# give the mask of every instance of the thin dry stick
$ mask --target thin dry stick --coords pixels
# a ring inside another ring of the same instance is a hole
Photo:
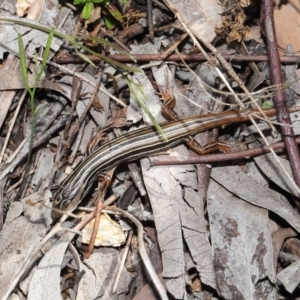
[[[166,56],[161,53],[155,54],[131,54],[131,58],[127,55],[121,54],[113,54],[108,56],[108,57],[120,62],[127,62],[132,63],[133,59],[140,63],[143,62],[160,61],[164,61],[168,62],[173,61],[180,61],[182,57],[186,61],[193,61],[197,62],[202,61],[206,61],[207,59],[202,53],[192,54],[181,54],[180,56],[176,54],[170,54]],[[255,62],[268,62],[269,60],[268,55],[257,55],[229,54],[221,54],[225,60],[230,61]],[[55,62],[59,64],[81,63],[85,62],[83,58],[76,56],[72,56],[64,58],[55,58]],[[280,62],[291,63],[300,63],[300,57],[295,55],[292,56],[284,56],[280,57]],[[176,26],[173,24],[165,26],[159,28],[155,28],[155,31],[168,29]],[[97,62],[101,60],[93,55],[85,55],[93,62]],[[130,52],[130,50],[127,51]]]
[[[27,96],[27,92],[26,90],[23,92],[18,104],[13,117],[10,123],[9,129],[3,146],[0,156],[0,165],[3,159],[6,148],[10,139],[11,134],[17,118],[21,107],[25,98],[26,94]]]
[[[23,103],[24,100],[27,93],[27,91],[24,91],[20,99],[13,117],[10,123],[7,135],[5,140],[4,143],[3,147],[1,151],[0,158],[0,165],[2,161],[6,148],[10,139],[10,136],[15,125],[15,123],[19,114],[19,112]]]
[[[72,127],[71,135],[74,136],[73,139],[75,141],[71,141],[72,149],[72,151],[70,155],[69,156],[65,156],[65,153],[61,152],[60,153],[60,157],[64,157],[64,159],[63,160],[67,160],[67,162],[71,165],[72,165],[78,153],[77,153],[79,148],[81,144],[82,139],[84,135],[84,131],[86,123],[85,119],[80,125],[79,123],[76,119]],[[59,165],[57,169],[59,169],[64,165],[64,161],[61,162],[63,163],[59,164]],[[76,130],[78,131],[76,137]],[[59,161],[57,158],[56,162]],[[69,150],[71,148],[70,146]]]
[[[70,133],[69,133],[71,125],[72,117],[76,109],[77,103],[81,96],[82,86],[82,82],[75,76],[73,76],[72,86],[71,99],[71,107],[69,113],[69,117],[66,124],[64,131],[63,136],[64,141],[68,141],[65,143],[68,144],[64,146],[70,146],[69,142],[70,143],[73,143],[66,140],[70,137]]]
[[[270,148],[277,150],[286,148],[284,142],[278,142],[276,143],[270,144],[270,147],[265,145],[258,147],[250,149],[228,153],[224,153],[220,154],[221,153],[203,155],[193,156],[179,156],[169,157],[171,156],[165,157],[150,157],[150,162],[151,166],[172,165],[177,165],[192,164],[209,163],[225,161],[231,160],[242,159],[248,157],[256,156],[270,152]],[[297,143],[300,144],[300,138],[296,138]]]
[[[274,99],[274,102],[277,109],[280,122],[289,125],[287,126],[281,126],[281,130],[290,162],[293,175],[296,183],[300,188],[300,160],[299,153],[297,145],[295,141],[295,135],[292,127],[290,126],[291,122],[289,114],[287,110],[285,95],[284,91],[281,89],[277,89]],[[281,66],[279,58],[277,38],[274,24],[273,1],[271,0],[262,0],[262,6],[264,25],[268,47],[268,51],[270,58],[270,65],[272,80],[272,84],[280,86],[283,81],[282,74]]]
[[[179,45],[188,35],[189,34],[185,33],[183,34],[182,34],[180,38],[178,40],[174,42],[174,44],[163,53],[161,55],[162,60],[166,60],[164,59],[179,46]]]
[[[177,54],[173,54],[169,55],[163,59],[161,52],[157,54],[132,54],[132,57],[138,62],[144,62],[164,60],[169,61],[180,61],[182,56],[185,61],[197,61],[195,62],[204,61],[208,59],[202,54],[180,54],[180,56]],[[256,55],[228,54],[221,54],[225,59],[229,61],[239,61],[246,62],[244,61],[263,62],[268,62],[269,60],[268,55]],[[56,59],[55,62],[60,63],[70,63],[75,62],[79,63],[85,61],[79,57],[71,57],[67,58]],[[132,62],[132,59],[125,55],[121,54],[113,54],[109,56],[109,57],[117,61],[122,62]],[[279,58],[281,62],[298,63],[300,62],[300,56],[284,56]],[[86,56],[92,60],[96,62],[96,58],[90,55]],[[99,61],[98,57],[97,61]]]
[[[88,247],[84,254],[85,258],[89,258],[91,255],[94,249],[94,246],[97,235],[100,222],[101,210],[102,212],[103,206],[103,197],[102,192],[99,198],[98,196],[97,203],[97,204],[95,208],[95,217],[94,221],[93,230],[90,238],[89,241]]]
[[[112,34],[107,31],[102,27],[101,27],[100,31],[106,35],[106,36],[110,38],[123,49],[127,52],[130,53],[131,51],[131,49],[130,49],[123,43],[117,38]],[[128,57],[130,62],[132,62],[132,59],[127,55],[127,57]],[[122,55],[126,56],[126,55],[122,54]],[[101,59],[96,60],[98,61]],[[94,55],[93,57],[95,57]],[[83,62],[82,60],[81,62]]]
[[[102,181],[100,183],[97,199],[97,204],[95,210],[95,217],[92,235],[91,235],[89,243],[88,248],[84,254],[86,258],[89,258],[93,251],[95,242],[97,236],[100,219],[101,212],[103,208],[104,198],[107,191],[111,183],[111,179],[113,175],[115,168],[114,168],[110,170],[105,172],[105,173],[100,175]]]
[[[110,205],[121,197],[120,196],[119,194],[115,194],[111,196],[108,198],[108,199],[104,201],[103,208],[104,208]]]
[[[6,190],[6,194],[8,194],[12,191],[18,187],[19,187],[22,182],[24,178],[24,173],[23,173],[19,181],[12,185],[10,185],[10,187]],[[31,170],[28,174],[28,176],[33,175],[35,173],[35,169]]]
[[[149,37],[149,38],[152,42],[154,38],[153,23],[153,18],[152,9],[153,11],[152,4],[152,0],[147,0],[147,19],[148,23]]]
[[[124,265],[128,254],[130,245],[133,236],[133,232],[134,231],[130,230],[128,236],[126,244],[124,248],[124,251],[122,259],[120,263],[119,269],[115,279],[115,282],[113,286],[112,293],[115,293],[117,288],[123,268]]]
[[[114,213],[120,214],[124,217],[127,218],[132,222],[134,223],[137,228],[138,232],[138,246],[140,255],[143,261],[145,267],[161,299],[164,300],[168,300],[168,298],[165,290],[154,269],[148,256],[144,242],[144,234],[143,227],[139,220],[134,217],[129,213],[123,210],[116,207],[114,207],[108,206],[104,211],[109,214]]]
[[[103,205],[103,209],[109,206],[121,197],[120,196],[119,194],[115,194],[111,196],[106,200],[104,201]],[[95,208],[93,208],[79,207],[81,206],[77,207],[77,210],[81,211],[88,212],[90,213],[95,211]],[[59,210],[60,213],[64,213],[63,211]]]
[[[86,107],[84,111],[81,115],[79,119],[79,123],[81,124],[83,120],[86,116],[92,106],[93,103],[95,98],[97,97],[98,91],[100,87],[101,83],[101,72],[99,72],[98,75],[98,77],[95,84],[94,88],[95,88],[92,95],[91,96],[90,100]]]

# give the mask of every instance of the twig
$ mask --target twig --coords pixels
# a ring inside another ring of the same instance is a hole
[[[287,124],[288,126],[280,126],[282,133],[284,142],[285,142],[288,155],[294,179],[298,187],[300,187],[300,161],[298,149],[297,145],[295,141],[295,137],[293,129],[291,126],[291,122],[289,114],[287,111],[285,96],[285,92],[281,89],[277,89],[274,99],[274,102],[277,109],[280,123]],[[268,51],[270,59],[270,66],[272,82],[275,85],[279,86],[283,82],[282,73],[279,57],[277,40],[274,23],[273,0],[262,0],[262,8],[264,24],[265,34],[267,39]]]
[[[161,57],[162,60],[165,60],[166,56],[167,58],[169,54],[175,51],[180,44],[188,35],[189,34],[185,33],[181,35],[179,39],[174,42],[173,45],[164,52]]]
[[[149,35],[150,41],[154,42],[153,41],[154,39],[153,22],[153,17],[152,10],[153,12],[152,4],[152,0],[147,0],[147,15],[148,25]]]
[[[187,61],[194,61],[198,62],[207,60],[205,56],[201,53],[195,54],[170,54],[166,56],[161,53],[156,54],[131,54],[132,58],[133,58],[138,62],[161,61],[181,61],[181,58]],[[268,62],[269,58],[268,55],[252,55],[230,54],[221,54],[225,60],[229,61],[254,62]],[[59,64],[80,63],[84,62],[83,58],[76,56],[73,56],[65,58],[55,58],[54,61]],[[118,54],[114,54],[108,56],[108,57],[120,62],[132,62],[132,59],[128,55]],[[280,61],[284,63],[300,63],[300,56],[281,56]],[[101,60],[93,55],[86,55],[91,61],[96,62]]]
[[[20,109],[27,94],[26,90],[25,92],[24,90],[20,98],[16,109],[14,113],[14,115],[10,123],[9,129],[2,149],[0,155],[0,166],[8,144],[9,143],[11,134],[17,118],[19,114]],[[15,56],[13,59],[12,55],[10,55],[4,65],[4,69],[7,70],[11,69],[14,70],[19,66],[18,62],[14,67],[12,66],[15,60],[16,60]],[[0,95],[6,97],[5,92],[4,90]],[[3,124],[0,124],[0,128],[2,125]]]
[[[87,104],[85,109],[81,115],[79,119],[79,123],[81,124],[83,120],[86,116],[90,110],[90,109],[92,106],[95,98],[97,97],[98,91],[100,88],[101,82],[101,78],[102,72],[98,72],[98,78],[97,78],[95,83],[94,90],[90,98],[90,100],[88,104]]]
[[[3,146],[2,150],[0,154],[0,165],[3,159],[6,148],[10,140],[10,137],[14,126],[17,118],[19,114],[20,109],[22,105],[26,95],[27,95],[27,92],[25,91],[23,91],[22,96],[21,96],[16,109],[13,117],[10,123],[9,129]]]
[[[133,231],[131,230],[130,229],[129,233],[125,247],[122,259],[120,263],[118,272],[116,276],[112,291],[112,293],[115,293],[117,288],[122,271],[126,259],[128,254],[129,248],[133,235]]]
[[[93,251],[96,238],[97,237],[98,229],[100,222],[100,218],[101,212],[103,208],[104,198],[107,191],[111,183],[111,179],[113,175],[115,168],[114,168],[98,176],[100,181],[97,198],[97,203],[95,209],[95,217],[93,229],[90,239],[88,247],[84,255],[87,259],[88,258],[90,257]]]
[[[81,96],[82,86],[82,82],[75,76],[73,76],[72,88],[71,97],[71,108],[69,112],[69,117],[66,123],[66,124],[63,135],[64,140],[66,140],[70,137],[70,133],[69,133],[71,125],[72,117],[73,113],[74,114],[78,101]],[[70,146],[70,144],[66,143],[67,145],[65,146]]]
[[[123,43],[117,38],[112,34],[111,34],[103,28],[100,29],[102,33],[105,33],[103,34],[110,38],[123,49],[129,53],[132,50],[130,49]],[[129,60],[132,61],[132,59]]]
[[[134,217],[129,213],[116,207],[114,207],[108,206],[104,211],[109,214],[114,213],[120,214],[124,217],[129,219],[130,221],[134,223],[137,228],[138,232],[138,244],[139,252],[144,264],[147,271],[160,297],[160,299],[164,300],[168,300],[168,298],[166,292],[155,271],[147,254],[146,248],[144,242],[144,236],[143,238],[144,233],[142,224]]]
[[[23,175],[22,175],[20,180],[19,181],[12,185],[10,185],[10,187],[6,190],[6,194],[8,194],[15,189],[20,186],[23,180],[24,174],[23,172]],[[28,176],[29,176],[35,173],[35,172],[34,168],[33,170],[29,171]]]
[[[284,142],[278,142],[269,145],[271,147],[264,145],[263,146],[245,150],[228,153],[223,153],[193,156],[165,157],[150,157],[150,162],[151,166],[173,165],[196,164],[218,162],[231,160],[242,159],[246,157],[258,156],[259,155],[270,152],[270,148],[274,150],[284,149],[285,147]],[[300,143],[300,137],[295,139],[299,145]]]

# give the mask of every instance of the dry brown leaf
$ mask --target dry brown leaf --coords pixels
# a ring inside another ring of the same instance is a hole
[[[95,242],[95,246],[107,246],[118,247],[125,242],[125,236],[123,231],[120,225],[114,221],[106,214],[102,214],[100,217],[100,222]],[[82,231],[83,235],[82,242],[88,244],[93,230],[94,224],[94,220],[90,221]]]
[[[241,6],[244,7],[248,7],[250,5],[251,1],[249,0],[239,0]]]
[[[95,95],[93,98],[93,104],[92,104],[95,110],[101,112],[104,110],[103,105],[102,105],[98,96],[99,95]]]
[[[16,4],[16,12],[17,16],[21,17],[28,13],[28,11],[30,8],[32,4],[35,0],[18,0]]]
[[[243,10],[242,11],[242,6],[237,3],[238,2],[233,1],[224,5],[224,14],[222,17],[222,23],[217,25],[215,29],[216,33],[227,39],[228,42],[236,41],[241,42],[244,38],[249,39],[251,32],[248,26],[244,26],[244,24],[246,17]]]
[[[284,2],[276,0],[276,6],[274,10],[274,16],[276,33],[279,47],[284,51],[286,50],[288,45],[292,45],[294,52],[300,51],[300,4],[298,0],[291,0]],[[280,53],[284,54],[283,52]]]

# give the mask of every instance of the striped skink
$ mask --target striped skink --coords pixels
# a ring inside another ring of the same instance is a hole
[[[101,172],[112,168],[123,162],[130,161],[150,155],[170,148],[184,141],[186,137],[220,126],[249,120],[249,113],[255,119],[262,118],[262,114],[255,110],[247,111],[230,111],[217,114],[207,114],[161,124],[163,130],[167,140],[164,140],[153,126],[148,126],[132,131],[104,144],[88,157],[84,159],[66,179],[61,184],[54,196],[53,207],[60,210],[66,210],[70,212],[74,210],[84,196],[86,196],[97,176]],[[264,112],[267,117],[276,116],[276,109],[265,109]],[[51,214],[52,218],[57,218],[62,215],[54,209]],[[288,112],[293,112],[300,111],[300,107],[291,107]]]

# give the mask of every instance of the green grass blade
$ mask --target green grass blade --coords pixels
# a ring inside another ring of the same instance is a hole
[[[51,45],[54,37],[54,32],[55,32],[54,28],[52,28],[49,33],[48,40],[47,38],[46,46],[44,50],[42,63],[41,65],[41,69],[39,73],[36,75],[38,75],[38,79],[36,80],[39,80],[42,75],[43,74],[45,69],[47,65],[47,62],[49,58],[51,49]]]
[[[77,42],[75,38],[69,35],[61,33],[61,32],[54,30],[54,36],[57,37],[64,39],[71,43],[75,46],[80,47],[85,50],[89,53],[94,55],[102,59],[114,67],[118,68],[117,69],[126,71],[131,72],[141,72],[141,69],[127,66],[126,64],[121,63],[97,53],[86,47]],[[36,29],[49,34],[51,30],[51,29],[48,28],[38,24],[33,24],[29,22],[23,21],[19,19],[10,17],[0,17],[0,21],[5,21],[10,22],[28,27]]]
[[[139,104],[145,112],[150,119],[153,124],[159,133],[166,142],[167,140],[167,139],[162,129],[159,124],[154,117],[146,105],[144,99],[146,100],[146,97],[143,91],[141,86],[138,84],[129,79],[126,75],[125,77],[125,81],[126,79],[129,88],[131,92],[134,96]]]
[[[18,43],[20,60],[20,64],[22,76],[25,86],[26,89],[30,94],[31,90],[28,79],[27,67],[26,60],[26,56],[23,41],[21,36],[18,32]]]
[[[136,62],[136,59],[129,53],[117,45],[115,44],[100,38],[94,37],[85,36],[81,36],[79,37],[75,37],[76,41],[87,40],[87,41],[91,41],[107,46],[111,47],[115,50],[128,57],[134,62]],[[140,69],[139,70],[140,72]]]
[[[91,66],[96,67],[95,65],[87,56],[76,49],[75,50],[78,56],[82,58],[85,62],[89,63]]]

